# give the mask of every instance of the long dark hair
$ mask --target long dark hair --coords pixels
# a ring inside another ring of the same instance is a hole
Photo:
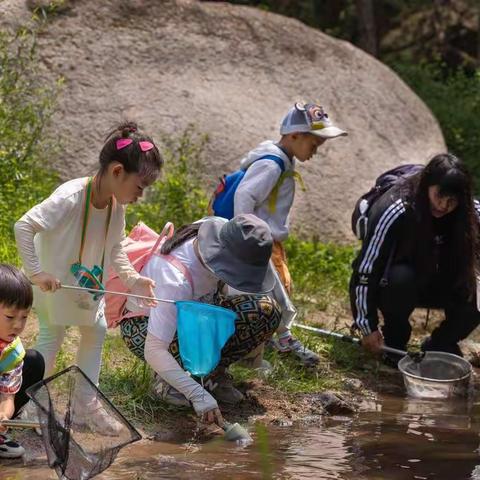
[[[462,161],[452,154],[447,153],[434,156],[425,167],[421,173],[410,180],[411,198],[414,207],[417,223],[416,246],[418,250],[417,262],[426,262],[431,256],[431,250],[434,233],[433,228],[433,217],[430,210],[429,187],[434,185],[438,186],[440,195],[454,197],[458,202],[458,206],[451,213],[451,236],[449,240],[451,255],[441,261],[447,262],[448,270],[453,276],[453,286],[472,298],[475,290],[475,272],[478,271],[480,247],[479,232],[479,222],[474,206],[472,178]]]
[[[193,223],[184,225],[177,229],[172,237],[166,241],[161,248],[160,252],[165,255],[169,254],[171,251],[180,246],[190,239],[197,237],[198,233],[201,223]]]

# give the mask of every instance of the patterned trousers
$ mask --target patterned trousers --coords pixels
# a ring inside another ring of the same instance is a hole
[[[270,338],[278,327],[280,320],[280,310],[276,302],[268,296],[260,294],[246,294],[236,296],[219,298],[217,305],[230,309],[237,313],[237,317],[235,321],[235,332],[222,349],[219,367],[224,368],[246,356],[250,352]],[[124,319],[120,324],[122,338],[129,349],[139,358],[145,362],[144,349],[148,326],[148,316],[139,316]],[[178,339],[176,334],[168,350],[179,364],[183,366],[180,357]]]

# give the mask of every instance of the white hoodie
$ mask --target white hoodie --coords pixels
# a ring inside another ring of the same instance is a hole
[[[289,213],[293,203],[295,191],[295,182],[293,177],[285,178],[279,189],[273,214],[269,208],[269,196],[277,183],[282,173],[281,169],[277,163],[269,159],[255,161],[260,157],[271,154],[282,158],[286,172],[295,170],[295,159],[290,160],[283,150],[272,141],[264,141],[242,159],[240,167],[247,170],[235,193],[234,200],[234,215],[251,213],[263,220],[269,225],[274,240],[283,241],[289,236]]]

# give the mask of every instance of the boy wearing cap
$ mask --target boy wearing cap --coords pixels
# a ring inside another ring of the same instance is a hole
[[[326,140],[347,135],[346,131],[334,126],[322,107],[312,103],[304,104],[296,103],[283,119],[280,129],[281,138],[278,142],[264,141],[249,153],[241,162],[241,170],[247,170],[234,195],[234,215],[251,213],[259,217],[269,225],[274,240],[271,259],[288,294],[291,295],[292,283],[286,260],[286,254],[282,243],[289,235],[289,216],[295,193],[295,178],[301,179],[299,173],[295,171],[295,161],[305,162],[311,159],[318,149]],[[292,336],[289,326],[282,322],[277,331],[278,342],[274,342],[274,346],[281,352],[294,354],[306,365],[318,364],[319,356],[303,346],[300,341]],[[267,155],[280,157],[284,165],[284,173],[277,162],[262,157]]]

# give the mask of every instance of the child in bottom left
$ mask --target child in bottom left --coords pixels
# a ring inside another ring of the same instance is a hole
[[[7,428],[2,425],[2,420],[8,420],[16,417],[29,399],[26,393],[26,389],[41,380],[44,374],[44,360],[40,353],[34,350],[24,350],[20,337],[25,327],[33,301],[32,287],[26,276],[15,267],[7,264],[0,264],[0,458],[19,458],[26,452],[22,446],[7,435]]]

